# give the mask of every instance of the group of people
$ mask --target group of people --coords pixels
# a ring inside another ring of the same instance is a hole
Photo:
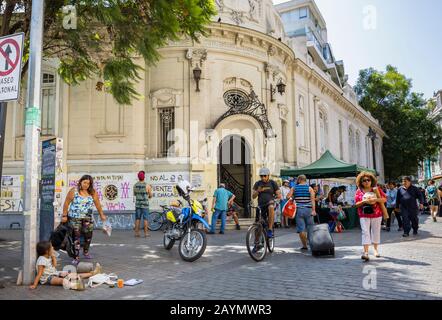
[[[419,210],[423,209],[426,197],[430,206],[433,220],[437,222],[437,214],[441,203],[442,187],[436,188],[434,181],[430,181],[424,193],[411,183],[411,177],[403,177],[401,187],[392,182],[388,182],[388,188],[379,187],[375,175],[363,171],[356,179],[357,189],[355,200],[362,230],[363,260],[369,261],[369,247],[373,246],[375,257],[380,257],[379,248],[381,241],[381,228],[383,220],[386,225],[386,230],[390,232],[392,219],[396,217],[399,227],[398,231],[403,231],[403,237],[409,237],[412,229],[414,235],[418,235],[419,223]],[[252,198],[258,200],[258,204],[267,215],[269,227],[268,237],[273,237],[276,205],[280,205],[281,212],[288,200],[293,199],[297,204],[296,229],[302,244],[301,251],[308,251],[307,230],[314,222],[319,204],[325,198],[320,195],[318,184],[308,185],[306,176],[300,175],[292,185],[286,179],[280,188],[274,180],[270,179],[271,174],[269,169],[261,168],[259,174],[261,179],[254,184]],[[68,192],[63,208],[62,223],[68,223],[73,232],[75,255],[72,264],[79,265],[81,247],[83,247],[83,258],[93,259],[89,251],[94,228],[92,209],[95,206],[102,221],[106,221],[107,218],[103,211],[91,175],[84,175],[79,181],[77,186]],[[220,235],[225,233],[226,218],[229,214],[233,216],[238,230],[240,229],[235,201],[235,195],[227,189],[224,184],[220,184],[213,194],[211,228],[208,234],[214,234],[217,220],[221,218]],[[30,288],[35,288],[38,283],[44,284],[61,285],[63,275],[55,271],[56,259],[50,242],[42,242],[37,245],[38,258],[36,266],[38,274],[35,282]],[[148,226],[149,200],[152,196],[152,187],[145,182],[145,172],[141,170],[138,174],[138,181],[133,187],[135,207],[135,236],[140,237],[141,218],[144,218],[144,230],[145,238],[149,236]],[[342,195],[346,190],[344,186],[331,189],[326,200],[330,206],[342,204]],[[283,227],[289,227],[290,223],[286,217],[282,217],[281,222]],[[85,279],[98,271],[82,275]]]

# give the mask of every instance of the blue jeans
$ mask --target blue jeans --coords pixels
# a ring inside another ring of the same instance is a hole
[[[297,213],[295,218],[297,226],[297,233],[301,233],[306,232],[309,226],[314,225],[314,221],[312,215],[312,209],[310,208],[298,207],[297,209]]]
[[[220,231],[223,232],[225,231],[226,217],[227,211],[225,210],[221,210],[215,209],[215,211],[212,216],[212,221],[211,228],[210,232],[214,233],[215,231],[217,221],[220,215],[221,215],[221,226]]]
[[[135,220],[141,220],[142,217],[143,219],[143,221],[147,221],[149,213],[149,209],[147,208],[136,208],[135,216]]]

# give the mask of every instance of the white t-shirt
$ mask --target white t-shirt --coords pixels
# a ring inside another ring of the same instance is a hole
[[[37,260],[36,265],[37,273],[40,265],[45,267],[42,275],[40,279],[40,284],[45,284],[48,280],[49,276],[57,276],[58,274],[57,270],[56,269],[52,264],[52,260],[51,258],[47,258],[44,256],[40,256]]]

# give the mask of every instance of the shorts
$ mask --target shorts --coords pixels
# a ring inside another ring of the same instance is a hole
[[[429,200],[429,205],[432,206],[439,206],[440,204],[439,200],[437,199],[433,199]]]
[[[302,233],[307,231],[308,226],[314,225],[314,222],[312,214],[311,216],[312,210],[311,208],[298,207],[297,209],[297,213],[295,218],[297,227],[297,233]]]
[[[40,284],[45,285],[51,285],[51,282],[54,277],[57,277],[55,276],[48,276],[48,277],[46,281],[46,282]]]
[[[141,217],[143,217],[143,220],[146,221],[147,221],[149,214],[149,209],[147,208],[136,208],[135,215],[135,220],[141,220]]]

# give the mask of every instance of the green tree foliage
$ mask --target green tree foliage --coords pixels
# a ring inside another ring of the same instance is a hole
[[[387,136],[384,140],[383,151],[385,167],[385,176],[389,179],[396,179],[402,175],[415,175],[421,162],[429,158],[434,158],[441,148],[442,130],[438,123],[442,119],[438,116],[430,116],[432,111],[422,94],[412,92],[412,81],[408,79],[393,66],[387,66],[386,71],[382,72],[372,68],[361,70],[355,90],[358,96],[360,105],[378,119]]]
[[[120,104],[131,104],[132,99],[141,97],[135,89],[135,84],[141,77],[142,68],[137,62],[138,58],[144,59],[148,67],[159,60],[158,48],[164,46],[170,41],[175,41],[185,37],[198,41],[198,37],[206,35],[205,27],[216,12],[214,0],[45,0],[44,40],[44,57],[58,57],[60,61],[58,72],[65,82],[73,86],[93,77],[103,79],[97,83],[97,89],[106,88]],[[25,59],[28,57],[31,11],[31,0],[8,0],[0,2],[2,35],[22,32],[26,33]],[[66,21],[71,27],[73,22],[62,8],[68,5],[74,5],[76,13],[76,29],[66,28]],[[28,65],[25,61],[23,72],[27,71]]]

